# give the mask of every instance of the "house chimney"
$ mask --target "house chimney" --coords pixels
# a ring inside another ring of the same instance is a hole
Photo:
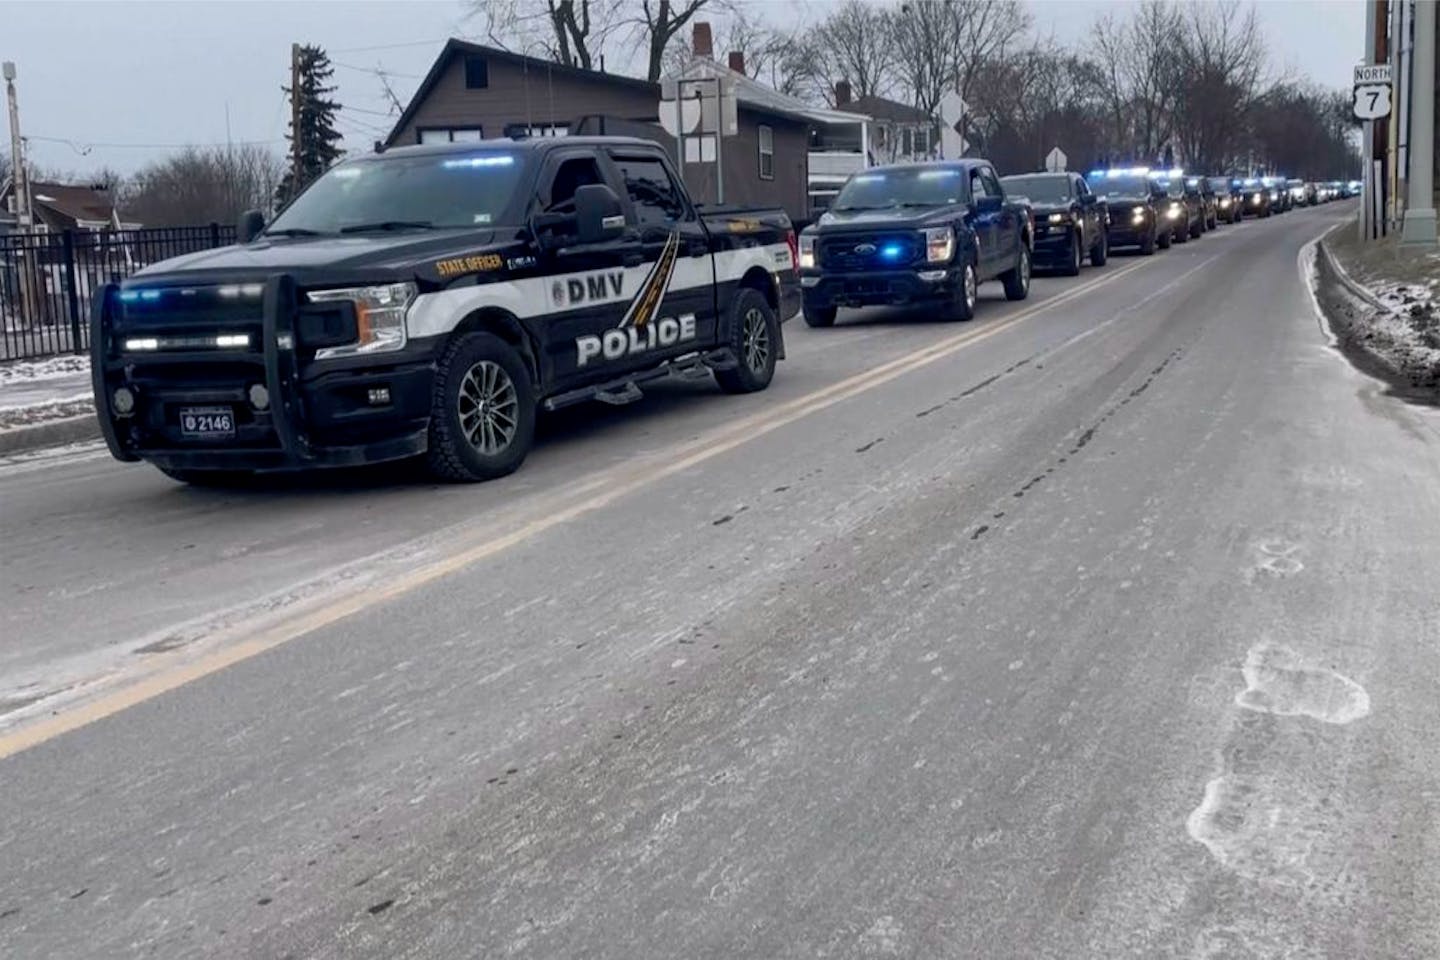
[[[743,52],[737,51],[732,51],[728,53],[728,66],[731,71],[744,75],[746,74],[745,65],[745,60]]]
[[[693,33],[692,52],[698,58],[713,59],[713,40],[710,22],[701,21],[694,24]]]
[[[840,80],[835,85],[835,98],[837,107],[842,107],[850,103],[852,98],[852,89],[850,83],[846,80]]]

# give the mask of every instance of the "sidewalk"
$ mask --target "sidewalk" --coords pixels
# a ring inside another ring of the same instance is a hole
[[[1316,259],[1322,280],[1330,280],[1336,288],[1336,308],[1327,311],[1343,348],[1361,353],[1369,360],[1368,366],[1400,390],[1421,399],[1440,402],[1440,251],[1400,247],[1397,237],[1361,244],[1353,224],[1346,224],[1327,235],[1320,244],[1327,255]]]
[[[88,357],[63,356],[33,361],[23,361],[0,364],[0,454],[7,454],[48,446],[99,438],[98,426],[94,417]]]

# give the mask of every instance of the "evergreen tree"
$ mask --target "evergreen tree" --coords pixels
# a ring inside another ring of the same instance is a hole
[[[291,141],[292,158],[297,134],[299,138],[299,184],[295,183],[295,172],[292,165],[276,188],[276,207],[282,206],[328,169],[342,154],[339,144],[343,135],[335,128],[335,116],[341,105],[330,97],[337,88],[330,82],[334,69],[327,54],[319,46],[305,45],[299,50],[299,92],[289,87],[282,88],[294,101],[298,97],[298,132],[292,109],[292,125],[286,139]]]

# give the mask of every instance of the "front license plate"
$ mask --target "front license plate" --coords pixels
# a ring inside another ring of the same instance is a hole
[[[189,438],[204,439],[223,439],[235,437],[235,427],[233,410],[228,407],[182,407],[178,413],[182,436]]]

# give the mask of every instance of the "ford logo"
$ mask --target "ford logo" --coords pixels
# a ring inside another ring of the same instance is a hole
[[[854,247],[854,253],[863,256],[868,256],[872,255],[877,251],[877,247],[873,244],[869,243],[863,243]]]

